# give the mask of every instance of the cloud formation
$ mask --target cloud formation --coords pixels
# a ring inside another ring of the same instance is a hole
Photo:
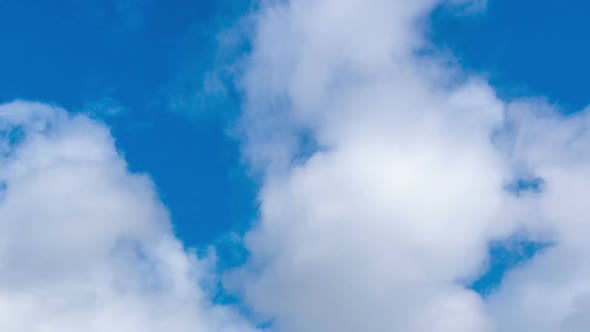
[[[584,208],[589,186],[588,111],[566,117],[541,100],[502,101],[485,81],[466,73],[432,49],[423,36],[428,13],[442,1],[340,0],[268,2],[255,16],[254,46],[241,81],[246,96],[242,124],[245,135],[244,153],[262,179],[260,222],[244,238],[252,259],[228,278],[228,283],[238,289],[251,309],[273,322],[271,330],[284,332],[345,331],[470,331],[582,331],[587,326],[589,263],[586,257],[589,225]],[[508,275],[499,289],[486,299],[469,288],[469,284],[485,272],[489,243],[514,236],[552,244],[549,248]],[[541,190],[516,193],[508,189],[516,180],[539,178],[544,182]],[[482,8],[486,2],[449,1],[462,14],[465,8]]]
[[[269,322],[266,328],[256,328],[233,308],[215,303],[211,298],[217,279],[213,262],[186,250],[172,232],[168,214],[148,176],[130,173],[106,126],[92,119],[46,104],[19,102],[0,106],[0,330],[20,332],[135,332],[246,332],[264,330],[286,332],[407,332],[556,332],[586,331],[590,307],[590,267],[586,197],[590,197],[590,110],[567,116],[540,99],[502,101],[484,80],[469,74],[435,51],[422,35],[429,12],[439,4],[455,6],[460,13],[485,7],[485,1],[448,0],[294,0],[263,2],[253,17],[252,51],[240,80],[244,95],[243,117],[244,155],[262,181],[259,219],[243,240],[250,254],[246,263],[225,276],[225,286],[239,294],[245,308],[258,319]],[[487,298],[469,288],[486,271],[490,244],[516,236],[549,245],[542,253],[511,271]],[[517,185],[533,179],[540,184],[533,191]]]
[[[129,173],[125,162],[116,150],[113,139],[105,126],[83,115],[71,115],[62,109],[40,103],[14,102],[0,106],[0,128],[1,138],[0,180],[2,184],[0,209],[0,330],[19,332],[70,332],[83,330],[93,332],[136,332],[204,331],[244,332],[250,329],[229,308],[213,305],[206,287],[199,286],[212,281],[211,264],[186,251],[173,234],[166,209],[159,200],[153,185],[147,176]]]

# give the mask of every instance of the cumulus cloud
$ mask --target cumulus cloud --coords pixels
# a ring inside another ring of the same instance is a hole
[[[62,109],[40,103],[14,102],[0,105],[0,130],[1,136],[0,179],[2,186],[0,207],[0,330],[17,332],[84,331],[101,332],[240,331],[250,331],[249,327],[228,308],[212,304],[206,284],[212,282],[211,263],[185,250],[172,233],[167,211],[158,198],[153,185],[147,176],[130,173],[124,160],[116,150],[113,139],[105,126],[83,115],[71,115]]]
[[[484,80],[465,73],[434,51],[422,34],[428,13],[439,4],[452,5],[463,14],[465,8],[482,8],[484,1],[390,0],[296,0],[263,2],[253,17],[252,49],[239,82],[244,94],[243,118],[244,155],[262,181],[259,220],[245,236],[244,243],[250,254],[245,264],[224,276],[225,286],[238,293],[246,310],[267,327],[255,328],[232,308],[213,303],[210,285],[217,283],[212,261],[187,251],[172,233],[168,214],[148,176],[130,173],[107,128],[87,116],[70,114],[51,105],[21,102],[0,105],[0,330],[21,332],[117,331],[242,332],[261,330],[288,332],[407,332],[556,332],[586,331],[590,307],[590,245],[586,198],[590,196],[590,110],[567,116],[540,99],[502,101]],[[499,287],[486,298],[469,288],[485,271],[489,244],[516,237],[548,244],[543,252],[508,273]],[[514,184],[533,179],[543,184],[534,190],[517,189]]]
[[[524,330],[579,332],[587,330],[588,324],[590,285],[590,261],[587,254],[589,247],[588,231],[590,224],[587,214],[587,198],[590,194],[590,114],[587,110],[565,117],[559,114],[543,103],[535,102],[526,105],[512,105],[510,112],[516,112],[518,116],[519,130],[513,142],[512,155],[518,165],[545,180],[543,193],[528,198],[525,209],[529,228],[541,234],[554,243],[553,247],[509,275],[503,286],[490,300],[490,311],[498,320],[499,330],[520,331]]]
[[[588,112],[566,117],[540,100],[502,101],[485,81],[465,73],[432,51],[422,34],[427,14],[437,5],[448,4],[464,8],[483,7],[484,2],[418,0],[295,0],[265,3],[255,17],[256,24],[251,53],[241,82],[245,96],[243,119],[244,153],[264,181],[260,194],[260,220],[244,239],[251,256],[246,265],[227,276],[227,284],[236,288],[253,311],[272,322],[270,330],[283,332],[346,331],[470,331],[582,331],[586,325],[589,299],[588,223],[584,207],[590,186]],[[548,249],[508,275],[499,289],[486,299],[470,289],[468,285],[485,271],[489,244],[517,235],[552,243]],[[506,188],[518,178],[542,178],[543,188],[516,195]]]

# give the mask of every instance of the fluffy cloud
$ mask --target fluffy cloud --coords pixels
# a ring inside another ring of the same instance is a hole
[[[567,116],[540,100],[502,101],[485,81],[467,74],[433,51],[422,33],[427,15],[441,0],[294,0],[264,2],[253,18],[252,50],[240,81],[245,96],[242,122],[245,156],[261,179],[260,218],[243,240],[250,253],[247,263],[227,275],[225,285],[238,292],[251,314],[271,322],[266,330],[285,332],[366,331],[459,332],[586,331],[590,309],[590,246],[586,202],[590,194],[590,110]],[[210,260],[186,251],[171,231],[168,215],[148,177],[130,173],[107,128],[84,115],[73,115],[50,105],[17,102],[0,106],[0,330],[23,332],[115,331],[244,332],[257,330],[231,308],[213,303],[209,286],[217,280]],[[514,236],[551,244],[541,253],[509,273],[499,288],[486,298],[468,288],[486,269],[489,243]],[[466,8],[483,8],[485,1],[448,0],[462,14]],[[517,180],[541,179],[538,190],[514,190]]]
[[[249,262],[228,277],[228,283],[240,291],[250,308],[273,322],[271,329],[284,332],[345,331],[470,331],[583,331],[590,302],[590,262],[585,254],[589,248],[585,203],[590,191],[588,112],[567,118],[541,101],[527,100],[508,103],[497,98],[493,89],[476,77],[470,77],[441,56],[426,52],[429,43],[422,38],[423,21],[439,1],[347,0],[300,0],[268,3],[256,14],[252,50],[242,82],[246,98],[242,123],[245,135],[244,153],[262,177],[260,222],[246,235],[245,244],[252,254]],[[489,243],[516,235],[552,243],[551,247],[509,275],[497,292],[485,300],[467,286],[485,270]],[[542,192],[524,192],[518,195],[505,189],[518,178],[543,178]],[[449,1],[460,9],[481,5],[485,2]]]
[[[228,308],[212,305],[207,291],[199,286],[211,280],[210,264],[187,252],[172,233],[166,209],[159,200],[149,177],[128,172],[125,162],[117,152],[107,127],[81,115],[70,115],[62,109],[42,104],[15,102],[0,106],[0,126],[1,140],[0,179],[2,183],[0,210],[0,330],[18,332],[85,331],[140,332],[199,331],[249,331],[248,327]]]
[[[511,151],[516,164],[544,180],[544,191],[527,199],[525,208],[528,228],[553,243],[551,248],[509,275],[503,286],[490,300],[490,311],[497,318],[500,331],[548,331],[580,332],[587,330],[590,311],[590,260],[587,253],[590,248],[589,234],[590,226],[587,213],[587,199],[590,194],[590,114],[587,110],[565,118],[541,103],[530,103],[525,111],[520,104],[509,112],[517,112],[520,129],[514,139]]]

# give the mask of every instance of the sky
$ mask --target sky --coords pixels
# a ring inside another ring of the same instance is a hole
[[[250,6],[237,1],[159,1],[143,0],[105,1],[8,1],[0,3],[0,38],[4,46],[1,57],[0,72],[2,77],[0,99],[5,102],[17,99],[40,101],[58,105],[75,112],[91,112],[108,123],[120,149],[133,170],[150,173],[158,186],[160,194],[174,216],[178,230],[190,245],[207,243],[231,226],[249,222],[255,212],[253,201],[255,187],[240,167],[239,146],[226,132],[237,112],[236,102],[225,97],[223,103],[212,95],[200,102],[196,96],[202,88],[203,75],[214,68],[218,57],[217,33],[237,19]]]
[[[590,321],[590,267],[585,196],[590,195],[590,95],[585,81],[590,74],[586,2],[483,0],[271,0],[267,1],[135,0],[0,0],[0,235],[0,329],[19,332],[84,331],[272,332],[371,331],[582,332]]]

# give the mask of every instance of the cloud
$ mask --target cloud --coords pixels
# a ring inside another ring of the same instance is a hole
[[[586,110],[570,116],[562,116],[545,103],[537,101],[512,106],[509,112],[518,114],[512,121],[519,122],[519,130],[513,142],[512,152],[519,165],[545,181],[543,193],[532,197],[526,204],[529,228],[552,238],[556,245],[509,275],[503,286],[490,300],[490,310],[498,320],[499,330],[519,331],[524,330],[577,332],[586,330],[587,326],[589,288],[587,280],[590,276],[590,261],[587,256],[589,223],[587,218],[585,198],[589,196],[590,172],[590,156],[589,135],[590,113]]]
[[[241,127],[244,134],[244,154],[264,181],[260,196],[260,220],[243,240],[251,255],[248,264],[227,276],[227,284],[239,291],[247,305],[262,318],[272,321],[271,330],[284,332],[345,331],[470,331],[583,331],[588,305],[588,225],[584,208],[589,186],[588,110],[574,116],[563,116],[553,107],[535,99],[507,103],[497,97],[494,89],[478,77],[472,77],[438,56],[422,50],[431,46],[422,36],[424,17],[441,2],[436,1],[334,0],[269,2],[255,15],[256,27],[250,56],[241,82],[245,97]],[[489,245],[518,235],[532,241],[550,241],[553,245],[509,274],[495,293],[486,299],[470,289],[467,280],[475,280],[485,271]],[[542,180],[543,189],[515,195],[506,188],[518,178]],[[460,8],[480,6],[482,2],[447,2]]]
[[[148,176],[130,173],[106,126],[86,116],[70,114],[52,105],[18,101],[0,107],[0,330],[21,332],[74,331],[193,331],[246,332],[258,330],[289,332],[382,332],[400,331],[425,332],[586,331],[590,298],[589,223],[585,214],[590,185],[590,110],[566,116],[542,100],[502,101],[483,79],[461,72],[461,68],[434,52],[423,35],[425,18],[437,5],[452,4],[459,12],[484,2],[417,0],[295,0],[263,2],[253,17],[252,51],[238,80],[244,99],[241,123],[245,157],[261,180],[260,218],[242,240],[249,253],[246,263],[224,276],[224,285],[239,295],[245,310],[266,327],[254,328],[235,308],[217,304],[211,299],[218,281],[212,256],[201,257],[185,249],[172,233],[169,217]],[[498,287],[484,298],[469,286],[485,273],[490,245],[514,238],[551,245],[507,274]],[[543,184],[527,190],[513,185],[533,181]],[[210,89],[221,93],[223,87],[213,78]]]
[[[209,287],[202,286],[214,281],[211,262],[185,250],[172,233],[168,212],[159,199],[152,183],[146,175],[129,173],[125,162],[116,151],[113,139],[105,126],[83,115],[71,115],[62,109],[50,105],[18,101],[0,106],[0,127],[2,146],[0,165],[1,196],[0,205],[0,330],[17,332],[78,331],[163,331],[252,331],[230,308],[212,304]]]

